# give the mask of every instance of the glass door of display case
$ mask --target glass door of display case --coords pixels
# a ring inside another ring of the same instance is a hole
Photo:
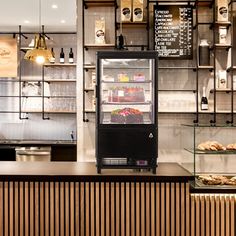
[[[97,130],[96,153],[97,157],[98,173],[100,168],[121,167],[140,168],[140,163],[142,163],[142,167],[156,169],[157,147],[157,82],[157,53],[150,51],[99,51],[97,54],[97,87],[96,92]],[[110,166],[107,159],[112,159]]]
[[[100,111],[100,124],[153,124],[155,119],[154,112],[154,71],[155,61],[154,59],[132,58],[123,59],[101,59],[100,68],[101,73],[100,76],[101,79],[100,84],[100,103],[99,107]]]

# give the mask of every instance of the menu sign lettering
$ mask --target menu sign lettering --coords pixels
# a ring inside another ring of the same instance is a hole
[[[193,55],[193,34],[192,30],[193,20],[193,12],[191,6],[179,5],[156,5],[154,11],[154,38],[155,44],[154,46],[156,51],[158,51],[159,57],[169,59],[179,58],[182,59],[192,59]]]

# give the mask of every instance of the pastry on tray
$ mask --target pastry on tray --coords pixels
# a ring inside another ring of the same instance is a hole
[[[212,151],[217,151],[226,150],[226,147],[225,147],[220,143],[216,141],[205,141],[207,142],[200,143],[197,148],[200,150],[205,151],[205,150]]]
[[[227,150],[236,150],[236,143],[231,143],[233,144],[228,144],[226,147]]]
[[[226,176],[214,175],[200,175],[202,176],[198,176],[198,179],[202,181],[202,183],[206,184],[207,185],[222,185],[227,184],[229,180]]]

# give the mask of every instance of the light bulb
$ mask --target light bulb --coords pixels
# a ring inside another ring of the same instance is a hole
[[[45,58],[42,56],[37,56],[36,58],[36,62],[39,64],[43,64],[45,62]]]

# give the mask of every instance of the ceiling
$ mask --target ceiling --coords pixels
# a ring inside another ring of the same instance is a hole
[[[22,27],[22,31],[38,31],[40,27],[39,26],[41,21],[41,25],[44,25],[46,31],[76,31],[76,0],[1,0],[0,3],[1,14],[0,15],[0,32],[13,32],[18,31],[20,24]],[[57,8],[52,8],[52,5],[57,5]],[[41,6],[41,14],[40,14],[40,4]],[[42,17],[40,21],[40,16]]]

